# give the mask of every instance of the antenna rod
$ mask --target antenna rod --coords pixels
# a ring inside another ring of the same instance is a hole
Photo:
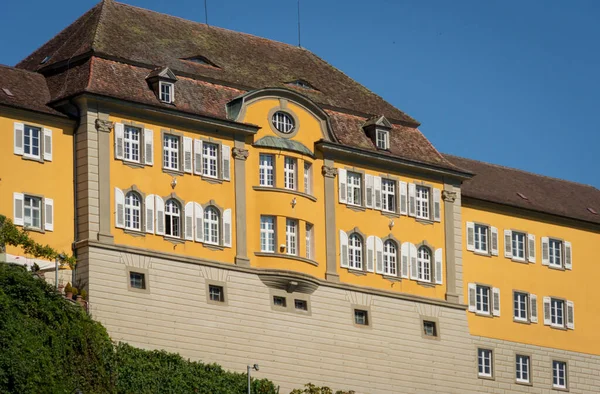
[[[208,26],[208,19],[207,4],[207,0],[204,0],[205,16],[205,22]]]
[[[297,4],[298,6],[298,46],[301,47],[301,38],[300,21],[300,0],[298,0]]]

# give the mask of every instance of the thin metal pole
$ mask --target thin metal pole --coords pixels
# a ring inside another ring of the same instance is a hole
[[[59,267],[58,258],[55,258],[55,289],[58,290],[58,275]]]
[[[205,21],[208,26],[208,21],[207,4],[207,0],[204,0],[205,16]]]
[[[250,372],[251,368],[249,364],[247,367],[247,393],[250,394],[251,394],[251,374]]]
[[[297,1],[298,13],[298,46],[301,47],[301,37],[300,20],[300,0]]]

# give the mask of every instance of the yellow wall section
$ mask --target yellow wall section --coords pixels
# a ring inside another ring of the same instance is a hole
[[[43,233],[31,231],[30,235],[34,240],[43,244],[47,244],[59,251],[71,254],[71,244],[74,236],[73,165],[73,132],[56,122],[49,120],[42,123],[37,118],[34,122],[26,118],[16,118],[0,116],[0,149],[0,213],[14,220],[13,192],[17,192],[41,195],[54,200],[54,230]],[[24,159],[20,156],[14,154],[14,122],[18,122],[52,130],[52,136],[53,160],[41,163],[36,161]],[[7,246],[7,254],[23,255],[22,251],[18,248]]]
[[[492,318],[477,316],[473,313],[468,313],[470,334],[581,352],[596,354],[600,354],[600,342],[598,338],[598,327],[600,323],[600,305],[596,286],[591,278],[600,278],[600,265],[597,260],[600,253],[599,233],[520,217],[468,206],[462,208],[463,226],[463,239],[466,239],[466,221],[485,223],[498,228],[499,238],[499,256],[490,257],[477,255],[466,250],[466,241],[463,246],[464,296],[468,301],[468,283],[476,282],[500,288],[501,304],[501,316]],[[505,229],[519,230],[536,235],[536,264],[518,263],[504,257],[504,244],[503,233]],[[543,296],[552,296],[573,301],[575,310],[575,330],[555,329],[544,325],[543,314]],[[573,252],[573,269],[563,271],[550,268],[541,264],[541,238],[546,236],[560,238],[572,243]],[[525,324],[513,322],[513,289],[538,295],[538,324]]]

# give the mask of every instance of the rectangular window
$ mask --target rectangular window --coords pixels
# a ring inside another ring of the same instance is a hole
[[[369,325],[368,315],[368,311],[364,310],[356,309],[354,311],[354,320],[355,324],[359,325],[363,325],[365,326]]]
[[[135,162],[140,162],[140,138],[141,130],[138,128],[130,126],[124,126],[124,160]]]
[[[312,164],[310,163],[305,162],[304,165],[304,192],[309,195],[312,194]]]
[[[261,216],[261,227],[260,231],[261,239],[261,251],[266,252],[275,253],[275,218],[272,216]]]
[[[474,231],[475,251],[482,253],[488,253],[489,247],[488,249],[489,227],[487,226],[478,224],[474,224]]]
[[[562,241],[554,239],[549,239],[549,266],[562,267],[562,253],[563,245]]]
[[[24,156],[28,157],[37,158],[37,159],[41,158],[40,151],[40,144],[41,128],[26,125],[24,126],[23,143],[23,152]]]
[[[553,360],[553,387],[567,389],[567,367],[566,362],[559,361]]]
[[[526,322],[528,321],[528,294],[519,292],[514,292],[514,320]]]
[[[306,258],[309,259],[314,260],[313,241],[313,225],[309,223],[306,223],[305,233],[306,251]]]
[[[160,101],[167,103],[172,103],[173,101],[173,92],[174,86],[172,83],[162,82],[163,81],[159,82],[160,94]]]
[[[347,172],[347,203],[351,205],[355,205],[360,206],[362,203],[362,199],[361,174],[352,172]]]
[[[512,234],[512,255],[514,259],[518,260],[525,261],[525,246],[526,234],[524,233],[513,231]]]
[[[274,187],[274,156],[270,154],[263,154],[261,153],[259,157],[259,182],[260,186]]]
[[[382,179],[382,210],[390,212],[396,212],[396,182],[392,180],[386,179]]]
[[[551,298],[551,325],[557,327],[564,327],[564,301],[559,299]]]
[[[209,285],[209,300],[211,301],[220,302],[224,302],[224,290],[222,286],[213,285]]]
[[[296,190],[297,184],[296,180],[297,176],[296,175],[297,161],[295,158],[285,157],[284,162],[284,188],[292,190]]]
[[[296,310],[307,311],[308,309],[308,304],[306,300],[295,299],[294,304],[294,306]]]
[[[385,130],[377,130],[376,133],[376,144],[378,149],[382,149],[386,150],[389,149],[389,132]]]
[[[430,203],[430,191],[428,187],[421,186],[417,185],[416,188],[416,217],[423,219],[430,219],[429,201]]]
[[[476,285],[476,312],[484,314],[490,314],[490,295],[491,289],[487,286]]]
[[[42,200],[41,198],[24,195],[24,211],[23,221],[24,226],[29,228],[36,229],[41,229],[42,227],[41,218]]]
[[[427,336],[433,337],[437,337],[437,330],[436,323],[432,321],[428,321],[424,320],[423,323],[424,335]]]
[[[166,169],[175,170],[179,170],[179,146],[180,142],[179,137],[171,135],[164,135],[163,146],[163,167]]]
[[[286,250],[287,254],[293,255],[297,255],[297,232],[298,222],[293,219],[286,219]]]
[[[145,278],[145,274],[136,272],[130,272],[130,287],[132,288],[141,289],[145,289],[146,287]]]
[[[286,299],[285,297],[277,296],[273,296],[273,305],[279,307],[285,308],[287,305]]]
[[[522,383],[529,383],[530,379],[530,357],[522,355],[516,355],[516,381]]]
[[[484,349],[478,348],[478,376],[483,377],[492,377],[492,350],[488,349]]]
[[[203,154],[202,158],[203,162],[203,175],[207,177],[214,178],[218,178],[218,151],[219,146],[216,144],[205,142],[204,141],[202,145],[203,149]]]

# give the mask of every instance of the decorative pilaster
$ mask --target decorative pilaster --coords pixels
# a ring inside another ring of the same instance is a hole
[[[461,265],[462,259],[457,254],[457,248],[459,253],[462,253],[460,249],[462,244],[462,233],[460,227],[457,230],[455,219],[455,205],[458,195],[452,184],[445,184],[442,193],[442,198],[444,202],[445,249],[446,273],[446,283],[447,287],[446,294],[446,300],[450,302],[460,303],[460,299],[462,288],[457,289],[457,266]]]
[[[95,121],[95,127],[98,133],[97,137],[98,143],[98,186],[99,208],[99,229],[97,237],[98,241],[102,242],[113,243],[114,238],[111,232],[110,217],[111,219],[110,199],[110,133],[113,128],[113,122],[108,120],[108,114],[98,113],[98,117]]]
[[[335,178],[337,175],[337,169],[333,167],[335,163],[331,160],[325,159],[322,169],[322,173],[324,177],[325,205],[325,221],[326,243],[326,279],[333,282],[339,282],[339,276],[337,272],[337,237],[335,213],[336,202],[335,189]]]
[[[247,251],[246,202],[246,161],[249,155],[249,151],[245,147],[245,141],[235,140],[232,155],[234,159],[235,193],[235,199],[236,213],[235,217],[236,223],[236,251],[235,264],[242,266],[249,266],[250,262]]]

